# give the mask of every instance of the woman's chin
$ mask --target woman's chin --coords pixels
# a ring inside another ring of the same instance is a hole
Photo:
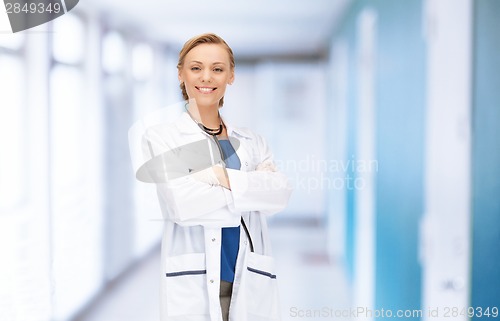
[[[200,107],[205,107],[218,106],[220,99],[221,98],[215,97],[210,97],[202,96],[200,97],[194,97],[195,100],[197,105]]]

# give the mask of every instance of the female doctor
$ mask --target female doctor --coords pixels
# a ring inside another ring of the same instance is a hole
[[[219,113],[227,85],[231,85],[234,80],[234,57],[231,49],[223,39],[214,34],[202,34],[187,41],[180,52],[178,64],[178,77],[183,96],[186,101],[186,110],[176,122],[165,125],[158,125],[148,129],[143,138],[143,149],[147,157],[167,153],[179,156],[178,162],[199,161],[209,157],[209,165],[202,169],[188,168],[184,176],[179,170],[163,182],[157,184],[157,191],[165,222],[162,242],[161,321],[259,321],[280,319],[277,294],[276,278],[265,216],[284,210],[291,192],[287,177],[275,169],[271,152],[263,138],[247,129],[235,127],[224,121]],[[190,159],[180,155],[194,155],[184,152],[189,149],[192,153],[193,146],[201,146],[198,156]]]

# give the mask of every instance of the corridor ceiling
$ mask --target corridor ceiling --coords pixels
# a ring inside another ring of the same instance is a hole
[[[103,13],[106,20],[113,25],[123,26],[152,40],[157,40],[168,43],[176,50],[190,37],[205,32],[215,32],[224,38],[233,49],[237,57],[253,58],[264,57],[316,56],[326,48],[328,41],[346,10],[351,0],[215,0],[211,1],[193,0],[85,0],[85,4],[93,6]]]

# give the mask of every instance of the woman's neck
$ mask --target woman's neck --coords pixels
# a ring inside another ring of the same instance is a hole
[[[221,122],[218,107],[202,107],[200,106],[199,108],[200,122],[205,126],[209,128],[218,128]]]

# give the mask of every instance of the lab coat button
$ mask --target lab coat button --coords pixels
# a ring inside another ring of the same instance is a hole
[[[215,242],[217,240],[214,238],[212,238],[212,242]]]
[[[210,283],[214,283],[214,280],[212,279],[211,278]]]

